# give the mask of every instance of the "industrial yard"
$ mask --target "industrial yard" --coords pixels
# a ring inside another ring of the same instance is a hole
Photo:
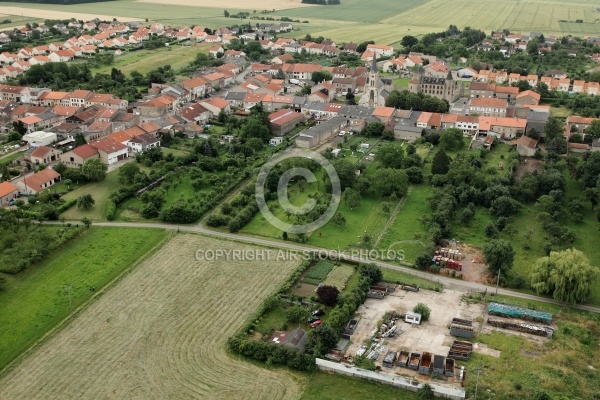
[[[348,344],[341,355],[341,362],[351,363],[363,357],[373,360],[376,368],[382,373],[443,387],[462,389],[467,370],[462,369],[473,352],[498,359],[502,353],[488,344],[477,343],[475,334],[489,334],[495,331],[524,337],[534,345],[542,344],[550,338],[555,328],[552,324],[552,314],[480,301],[481,295],[449,290],[438,292],[423,290],[416,291],[405,285],[389,285],[386,292],[384,287],[372,287],[369,297],[358,310],[355,318],[345,333]],[[419,303],[424,303],[432,310],[428,322],[416,323],[420,315],[411,323],[405,322],[416,317],[412,310]]]

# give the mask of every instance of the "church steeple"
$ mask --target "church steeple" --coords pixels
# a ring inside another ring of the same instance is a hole
[[[370,72],[373,73],[377,72],[377,52],[375,51],[373,51],[373,56],[372,61],[371,68]]]

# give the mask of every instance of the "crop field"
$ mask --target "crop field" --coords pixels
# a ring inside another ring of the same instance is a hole
[[[121,0],[110,3],[110,12],[120,19],[147,19],[174,25],[202,25],[211,28],[258,21],[251,19],[242,20],[223,17],[225,8],[232,14],[244,10],[252,15],[276,18],[287,17],[309,22],[294,24],[294,31],[288,35],[299,38],[309,33],[314,37],[323,36],[340,42],[372,40],[387,44],[398,43],[404,35],[418,36],[429,32],[444,30],[452,23],[461,28],[468,26],[487,30],[506,28],[517,32],[541,31],[546,34],[596,34],[600,29],[598,23],[600,16],[595,11],[597,4],[590,0],[572,0],[565,2],[554,2],[547,0],[528,0],[524,2],[501,0],[495,2],[459,0],[450,2],[441,0],[408,0],[404,1],[372,0],[367,2],[358,0],[343,0],[340,6],[313,6],[302,4],[297,0],[277,0],[240,2],[235,0],[226,0],[217,4],[209,0]],[[106,3],[90,3],[75,5],[24,4],[16,3],[6,3],[4,13],[28,16],[32,18],[66,18],[73,16],[79,19],[87,19],[71,13],[82,13],[108,19]],[[260,10],[276,10],[267,14],[261,14]],[[574,23],[579,18],[584,23]]]
[[[343,291],[349,279],[351,278],[355,271],[354,267],[347,265],[339,265],[334,268],[327,276],[323,283],[325,285],[334,286],[338,288],[340,292]]]
[[[231,261],[224,258],[212,261],[198,261],[195,257],[197,249],[222,249],[252,251],[256,247],[179,233],[72,320],[70,324],[46,342],[1,379],[2,397],[8,399],[129,398],[176,398],[295,399],[300,398],[305,377],[282,370],[270,370],[227,356],[225,349],[226,341],[297,266],[297,262],[265,261]]]
[[[71,306],[74,311],[95,293],[89,289],[94,288],[98,291],[133,265],[137,260],[167,237],[166,231],[158,229],[106,228],[92,227],[66,245],[51,254],[41,262],[14,276],[7,276],[7,282],[0,291],[0,327],[0,372],[9,363],[32,345],[51,329],[70,314]],[[10,396],[4,392],[0,398],[29,398]],[[71,305],[67,290],[70,285]]]

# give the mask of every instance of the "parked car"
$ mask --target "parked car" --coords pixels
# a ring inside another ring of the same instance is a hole
[[[316,310],[312,312],[312,315],[315,316],[321,316],[325,314],[324,310],[318,309],[320,310]]]
[[[310,317],[307,319],[307,323],[310,324],[311,324],[319,320],[319,319],[320,318],[312,316],[314,317]]]
[[[310,326],[311,328],[315,328],[320,325],[322,324],[322,319],[321,321],[320,319],[310,324]]]

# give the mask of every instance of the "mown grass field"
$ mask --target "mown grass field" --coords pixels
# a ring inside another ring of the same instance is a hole
[[[155,229],[106,228],[92,227],[38,264],[15,276],[9,276],[7,282],[0,290],[0,327],[0,370],[4,369],[7,365],[41,338],[51,329],[68,316],[71,310],[67,288],[71,286],[71,304],[73,311],[85,303],[98,291],[133,265],[140,258],[167,237],[166,231]],[[90,291],[91,286],[96,291]]]
[[[87,210],[79,208],[75,205],[60,216],[68,220],[79,220],[85,217],[93,221],[104,221],[106,218],[109,197],[110,193],[118,188],[118,169],[107,174],[104,180],[83,185],[64,195],[63,198],[66,200],[76,199],[82,195],[91,194],[95,202],[94,206]]]
[[[122,398],[167,398],[298,399],[302,393],[306,376],[281,369],[269,369],[229,356],[226,351],[226,340],[237,331],[268,296],[273,293],[297,266],[297,261],[262,261],[233,262],[224,258],[215,261],[197,260],[194,256],[198,249],[224,249],[252,251],[255,247],[188,234],[177,234],[78,315],[65,327],[41,346],[1,379],[2,397],[7,399]],[[114,256],[123,252],[135,253],[132,248],[148,250],[149,246],[117,232],[110,232],[111,244],[101,251],[93,242],[89,245],[93,258],[79,250],[88,260]],[[62,292],[63,282],[59,281],[48,290]],[[61,298],[61,306],[65,307],[65,300]]]
[[[289,8],[266,14],[257,13],[256,15],[276,18],[287,17],[309,23],[294,23],[295,31],[285,36],[301,38],[309,32],[313,37],[322,36],[341,42],[373,40],[385,44],[397,43],[405,35],[417,36],[434,31],[441,31],[453,23],[460,28],[467,26],[483,29],[487,31],[506,28],[518,32],[541,31],[547,34],[594,34],[598,32],[598,15],[595,11],[597,4],[590,0],[572,0],[560,3],[544,0],[532,0],[525,2],[515,2],[511,0],[500,0],[495,2],[459,0],[449,2],[441,0],[413,0],[390,2],[386,0],[374,0],[367,2],[359,0],[343,0],[341,5],[333,6],[299,7],[294,3],[289,3]],[[133,0],[112,1],[108,7],[105,3],[89,3],[82,5],[47,5],[14,3],[2,3],[8,6],[41,9],[65,12],[83,12],[93,14],[105,15],[109,12],[117,17],[133,17],[177,26],[184,25],[202,25],[213,29],[222,26],[261,22],[253,19],[242,20],[223,17],[224,8],[232,14],[245,10],[251,12],[263,9],[253,3],[241,3],[234,9],[227,4],[210,7],[204,2],[196,6],[187,1],[180,5],[140,2]],[[581,18],[585,23],[565,22],[558,21],[574,21]]]

